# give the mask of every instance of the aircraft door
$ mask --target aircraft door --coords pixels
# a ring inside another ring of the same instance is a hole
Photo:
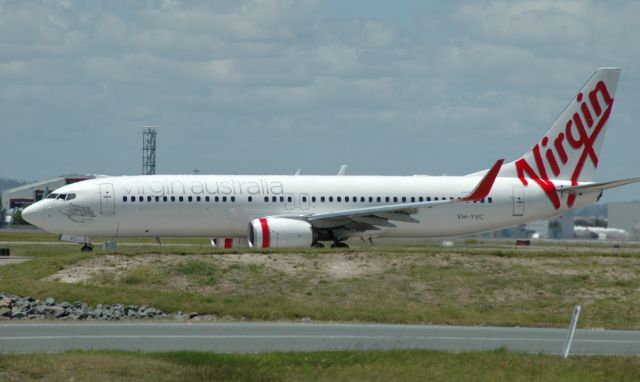
[[[299,195],[300,201],[300,209],[305,210],[309,209],[310,205],[310,199],[308,194],[304,193],[303,193]]]
[[[285,209],[287,210],[291,210],[295,208],[295,195],[291,193],[287,193],[283,196],[285,196]]]
[[[513,216],[524,216],[525,204],[524,194],[524,190],[522,186],[512,186],[513,208]]]
[[[99,185],[100,191],[100,214],[105,215],[115,215],[115,201],[114,188],[111,183],[102,183]]]

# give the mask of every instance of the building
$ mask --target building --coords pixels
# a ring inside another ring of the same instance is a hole
[[[21,208],[34,202],[42,199],[45,195],[54,190],[65,185],[89,179],[96,178],[92,175],[70,175],[57,178],[40,181],[19,186],[2,192],[2,207],[5,211],[9,211],[15,208]]]

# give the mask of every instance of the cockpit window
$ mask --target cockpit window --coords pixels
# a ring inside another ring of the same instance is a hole
[[[52,193],[48,195],[47,198],[48,199],[56,199],[58,195],[59,194],[53,193]]]
[[[65,200],[66,196],[66,194],[59,194],[57,199],[61,200]]]
[[[71,193],[67,194],[67,195],[65,200],[68,201],[72,200],[76,198],[76,194],[72,193]]]

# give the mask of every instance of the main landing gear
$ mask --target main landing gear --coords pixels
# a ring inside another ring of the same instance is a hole
[[[90,243],[86,243],[82,246],[81,251],[82,252],[91,252],[93,251],[93,247]]]
[[[331,245],[331,248],[346,248],[348,249],[349,247],[346,243],[337,241]]]

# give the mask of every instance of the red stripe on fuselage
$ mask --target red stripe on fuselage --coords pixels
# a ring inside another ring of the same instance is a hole
[[[268,223],[266,219],[267,218],[260,218],[259,220],[261,224],[262,232],[262,248],[268,248],[270,245],[270,237]]]
[[[233,238],[225,238],[224,241],[224,248],[232,248],[233,246]]]

